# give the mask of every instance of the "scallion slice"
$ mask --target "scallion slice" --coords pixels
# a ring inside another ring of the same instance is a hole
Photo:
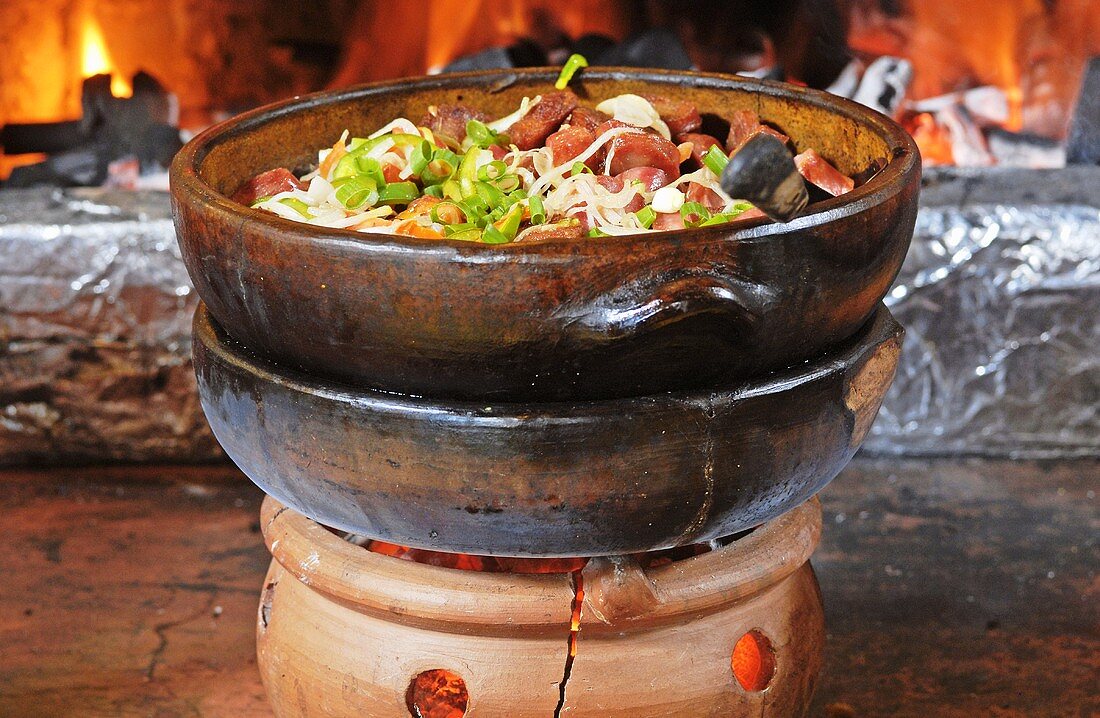
[[[555,89],[560,90],[564,90],[575,74],[580,69],[588,67],[588,62],[584,56],[574,53],[566,61],[555,83]]]
[[[289,207],[307,219],[311,217],[308,212],[309,206],[301,200],[294,197],[287,197],[279,200],[280,203]]]
[[[488,244],[500,244],[507,243],[511,241],[501,230],[497,229],[494,225],[491,224],[486,226],[482,232],[481,241]]]
[[[696,227],[711,218],[711,213],[705,206],[697,202],[685,202],[680,209],[680,214],[686,227]]]
[[[379,202],[386,204],[407,204],[420,197],[420,192],[416,185],[412,182],[394,182],[386,185],[379,191]]]
[[[528,198],[528,204],[530,215],[530,223],[533,225],[543,224],[546,220],[546,216],[544,207],[541,199],[538,195]]]
[[[722,173],[729,161],[729,157],[716,144],[707,151],[703,158],[703,164],[717,176],[720,177]]]
[[[652,206],[647,205],[635,213],[637,219],[642,226],[647,229],[651,228],[656,218],[656,213]]]
[[[374,205],[379,200],[378,185],[372,177],[362,174],[346,178],[337,188],[335,195],[337,200],[348,210],[354,210]]]
[[[578,161],[573,163],[571,167],[570,175],[575,175],[585,173],[593,174],[593,171],[583,162]]]
[[[507,137],[492,130],[485,123],[472,119],[467,122],[466,127],[467,138],[475,145],[482,148],[487,148],[495,144],[504,145],[509,141]]]

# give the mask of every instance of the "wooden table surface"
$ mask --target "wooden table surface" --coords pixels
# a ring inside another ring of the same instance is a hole
[[[1100,600],[1097,493],[1100,489],[1100,461],[1042,463],[969,460],[856,460],[823,494],[826,524],[822,545],[814,559],[825,599],[829,639],[813,715],[840,718],[848,716],[1100,716]],[[132,467],[0,471],[0,499],[4,508],[0,564],[0,716],[270,716],[255,664],[253,630],[260,585],[268,560],[256,523],[261,493],[231,467]]]

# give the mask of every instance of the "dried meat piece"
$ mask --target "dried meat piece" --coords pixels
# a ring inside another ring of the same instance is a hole
[[[615,193],[621,192],[626,186],[626,181],[620,176],[597,175],[596,180],[603,188],[610,192]],[[640,193],[636,193],[627,204],[623,208],[624,211],[631,212],[639,210],[645,205],[645,201]]]
[[[722,211],[726,204],[724,199],[715,191],[697,182],[689,182],[685,196],[686,202],[696,202],[706,207],[708,211],[714,213]]]
[[[512,143],[522,150],[528,150],[543,146],[548,137],[556,130],[578,105],[578,99],[574,93],[566,91],[548,93],[542,96],[541,100],[530,109],[527,114],[510,127],[506,132]]]
[[[813,150],[810,149],[794,157],[795,164],[802,177],[816,186],[834,196],[838,196],[851,191],[854,187],[854,180],[842,173],[826,160]]]
[[[566,123],[574,127],[583,127],[594,132],[603,123],[611,119],[610,116],[593,108],[582,106],[577,106],[570,114],[566,120]]]
[[[676,145],[658,135],[649,133],[629,133],[614,137],[609,144],[608,155],[611,159],[609,173],[615,176],[633,168],[650,167],[663,171],[670,180],[679,178],[680,154]]]
[[[685,229],[685,224],[683,218],[680,212],[675,212],[671,213],[657,213],[651,229],[662,230],[670,230]]]
[[[641,95],[654,107],[661,119],[667,125],[672,136],[695,131],[701,127],[702,119],[695,105],[689,102],[658,95]]]
[[[619,179],[625,182],[637,181],[642,183],[647,192],[653,192],[669,183],[670,179],[665,171],[652,167],[644,166],[629,169],[617,175]]]
[[[425,115],[420,124],[429,128],[437,137],[454,146],[460,146],[466,136],[466,126],[468,121],[472,119],[485,122],[489,119],[485,113],[465,105],[440,105],[429,110]]]
[[[751,110],[736,110],[729,115],[730,127],[725,146],[727,152],[731,153],[738,148],[753,134],[757,131],[761,125],[759,116]]]
[[[557,167],[570,161],[589,147],[596,138],[595,132],[582,126],[570,126],[562,129],[549,136],[546,141],[546,146],[550,149],[553,163]],[[596,158],[592,157],[586,163],[593,170],[597,169]]]
[[[687,142],[692,143],[691,158],[696,167],[703,167],[703,158],[712,146],[718,146],[721,150],[722,146],[718,139],[710,135],[698,133],[682,133],[676,136],[676,141],[680,143]]]
[[[516,237],[514,241],[523,242],[542,241],[556,239],[573,239],[583,237],[587,231],[582,223],[575,221],[563,221],[558,223],[535,225],[523,230]]]
[[[234,201],[246,205],[251,205],[258,199],[271,196],[282,192],[305,188],[302,182],[286,168],[277,168],[262,173],[243,183],[230,197]]]

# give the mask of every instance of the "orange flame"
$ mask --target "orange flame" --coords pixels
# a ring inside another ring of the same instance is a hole
[[[82,35],[81,70],[82,77],[86,78],[101,74],[108,74],[112,75],[111,86],[111,93],[117,97],[128,97],[132,95],[132,88],[127,80],[121,74],[116,72],[107,49],[102,30],[95,18],[89,15],[83,24]]]

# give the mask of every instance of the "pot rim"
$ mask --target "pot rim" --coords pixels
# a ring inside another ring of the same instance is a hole
[[[558,422],[573,423],[610,414],[666,411],[671,407],[695,407],[703,409],[721,409],[745,400],[782,392],[797,386],[816,382],[838,373],[855,372],[874,354],[873,349],[903,335],[904,329],[881,302],[866,324],[840,348],[798,365],[763,376],[701,390],[687,390],[607,399],[534,402],[475,400],[440,400],[352,386],[332,380],[320,380],[299,371],[278,365],[260,357],[246,355],[212,317],[204,303],[199,303],[193,322],[193,336],[220,362],[257,379],[275,384],[295,393],[311,395],[330,402],[355,404],[379,412],[407,415],[427,412],[435,422],[447,417],[459,418],[466,427],[503,428],[539,423],[550,425]]]
[[[229,221],[253,222],[296,234],[298,240],[311,244],[336,242],[369,253],[401,253],[438,254],[452,260],[477,262],[512,261],[518,256],[569,257],[591,240],[587,237],[550,239],[537,242],[494,245],[445,239],[429,239],[306,225],[234,202],[201,179],[199,169],[209,152],[224,140],[249,132],[256,127],[313,106],[360,100],[395,91],[404,92],[462,87],[475,83],[553,83],[560,68],[529,68],[513,70],[469,72],[399,79],[304,95],[256,108],[209,127],[186,144],[175,156],[170,168],[171,193],[176,200],[197,204]],[[668,242],[671,238],[692,242],[725,241],[749,242],[802,232],[870,210],[903,190],[914,170],[919,173],[920,156],[914,140],[889,117],[850,100],[821,91],[779,82],[715,73],[609,67],[586,69],[581,79],[632,80],[674,85],[679,81],[710,89],[745,89],[817,106],[865,126],[886,141],[890,148],[886,166],[866,183],[843,195],[815,203],[812,210],[787,223],[774,223],[762,219],[734,220],[727,224],[648,234],[611,235],[600,239],[599,246],[624,242]]]
[[[261,508],[261,527],[265,542],[274,559],[299,582],[355,610],[380,615],[391,621],[457,632],[476,627],[478,634],[515,635],[539,627],[557,630],[572,623],[573,584],[571,574],[519,574],[480,572],[434,566],[380,554],[348,542],[304,515],[266,495]],[[806,564],[819,543],[822,525],[821,501],[814,497],[727,546],[642,572],[650,585],[653,599],[640,614],[595,617],[593,610],[582,611],[582,625],[588,630],[622,630],[625,624],[648,626],[708,614],[771,588]]]

